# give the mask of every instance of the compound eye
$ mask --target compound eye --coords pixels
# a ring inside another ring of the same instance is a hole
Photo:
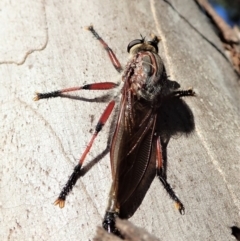
[[[158,53],[158,42],[154,41],[148,41],[148,44],[154,47],[157,53]]]
[[[131,48],[136,45],[138,44],[142,44],[144,41],[144,39],[136,39],[132,41],[128,44],[127,51],[129,53]]]

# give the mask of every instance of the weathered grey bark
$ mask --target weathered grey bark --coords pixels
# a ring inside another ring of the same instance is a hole
[[[1,179],[0,192],[0,240],[91,240],[104,215],[111,178],[108,154],[94,165],[77,184],[67,200],[66,207],[62,210],[52,205],[66,181],[91,136],[91,132],[106,104],[59,98],[37,102],[31,101],[35,90],[42,92],[100,81],[114,81],[119,77],[107,58],[106,54],[89,32],[83,30],[83,26],[93,25],[114,50],[122,63],[126,63],[127,58],[126,47],[129,41],[139,37],[139,34],[147,35],[154,33],[161,36],[162,41],[159,45],[159,51],[164,60],[170,78],[179,82],[182,88],[193,87],[197,94],[197,98],[187,98],[187,102],[194,114],[196,130],[193,134],[187,137],[172,138],[168,146],[168,179],[185,205],[186,213],[183,217],[178,214],[158,180],[153,182],[142,204],[131,220],[136,225],[143,227],[161,240],[216,240],[221,241],[232,240],[230,226],[240,226],[240,187],[239,183],[240,125],[239,107],[240,103],[240,89],[237,77],[226,59],[209,42],[213,43],[222,51],[221,43],[204,16],[195,5],[194,1],[186,0],[172,0],[172,4],[184,18],[163,1],[109,1],[31,1],[22,0],[15,3],[3,1],[0,22],[2,34],[0,40],[0,102],[1,133],[0,174]],[[99,136],[87,159],[87,163],[100,154],[105,149],[109,126],[110,121]],[[99,93],[81,92],[78,96],[95,98]]]
[[[124,236],[124,240],[129,241],[159,241],[161,240],[157,238],[150,234],[145,230],[134,225],[129,221],[125,220],[117,219],[116,221],[116,225],[119,230],[121,230],[121,234]],[[103,228],[99,227],[97,228],[96,237],[95,235],[94,241],[111,241],[118,241],[122,240],[121,238],[116,236],[112,234],[107,233]]]

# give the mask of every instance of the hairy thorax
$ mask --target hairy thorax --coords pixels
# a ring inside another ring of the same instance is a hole
[[[156,102],[161,94],[161,91],[165,83],[167,78],[162,60],[159,55],[149,51],[141,51],[134,55],[127,64],[125,70],[123,74],[123,81],[127,81],[133,94],[137,96],[139,99],[142,98],[150,102]]]

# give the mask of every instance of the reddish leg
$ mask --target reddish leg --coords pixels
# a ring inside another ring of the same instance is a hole
[[[76,182],[80,176],[81,168],[86,156],[88,156],[87,155],[91,148],[95,139],[108,119],[114,107],[115,103],[115,102],[113,99],[108,105],[100,118],[95,128],[95,131],[93,135],[84,152],[79,160],[79,162],[75,167],[73,172],[69,178],[67,182],[61,192],[58,198],[54,203],[54,205],[59,205],[60,208],[63,208],[65,204],[65,201],[66,197],[72,189]]]
[[[175,201],[175,205],[176,207],[183,216],[184,213],[184,207],[182,203],[176,195],[170,185],[167,181],[166,179],[166,175],[164,174],[162,169],[163,165],[162,150],[160,140],[160,138],[158,138],[157,141],[157,146],[156,151],[157,151],[156,155],[157,163],[157,175],[162,183],[165,189],[171,198]]]
[[[82,86],[75,87],[62,89],[60,90],[50,92],[46,93],[36,93],[36,95],[34,98],[35,101],[37,101],[41,99],[43,99],[57,97],[61,96],[64,93],[81,90],[105,90],[112,89],[118,86],[118,84],[111,82],[103,82],[101,83],[97,83],[89,84]]]
[[[121,72],[122,71],[122,67],[116,56],[112,50],[107,44],[99,35],[95,30],[93,27],[94,26],[90,26],[86,28],[87,30],[91,31],[94,36],[95,36],[97,40],[99,40],[102,45],[107,52],[110,59],[113,65],[118,72]]]

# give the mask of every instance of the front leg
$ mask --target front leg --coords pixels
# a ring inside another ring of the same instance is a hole
[[[95,30],[93,27],[94,26],[90,26],[86,28],[87,30],[91,31],[94,36],[95,36],[97,40],[99,40],[101,44],[107,52],[110,59],[112,63],[115,68],[119,73],[123,70],[121,65],[119,61],[116,56],[112,50],[107,44],[99,35]]]
[[[196,94],[191,87],[190,89],[186,90],[181,90],[172,92],[169,96],[172,97],[178,97],[178,98],[190,96],[195,96]]]

